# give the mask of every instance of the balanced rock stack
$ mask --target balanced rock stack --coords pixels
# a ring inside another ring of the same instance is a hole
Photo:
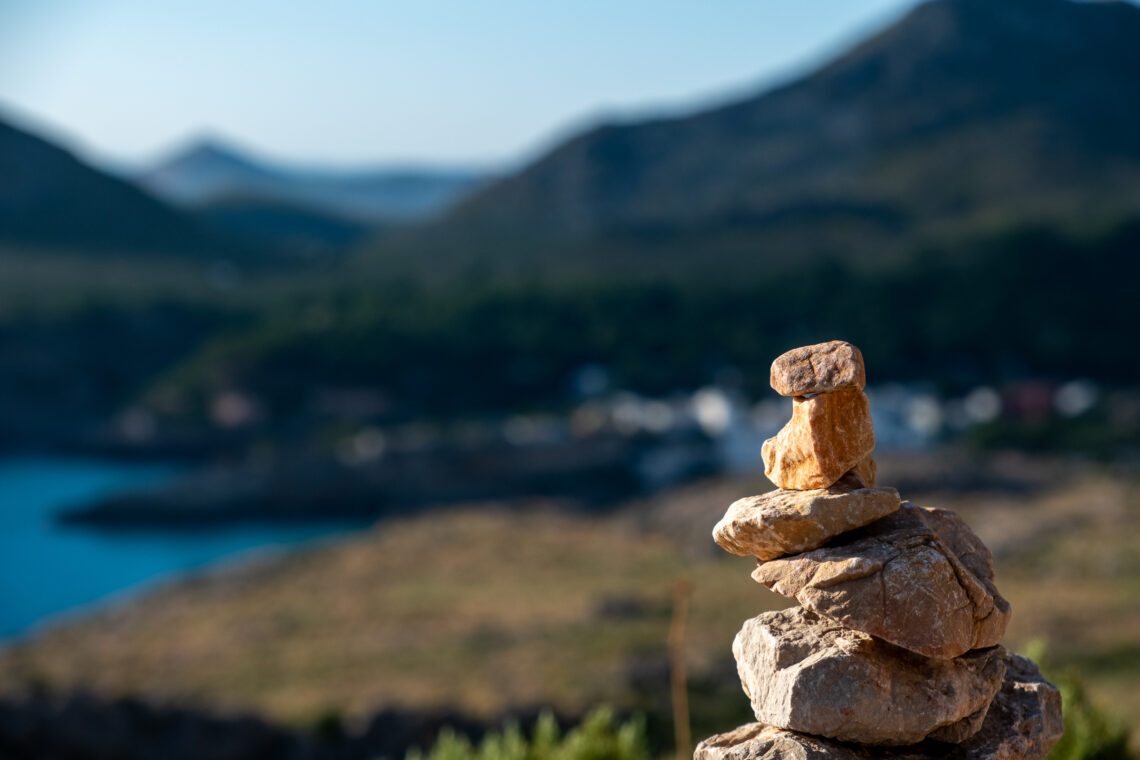
[[[793,397],[793,419],[762,449],[767,474],[779,489],[735,502],[713,531],[717,544],[734,554],[758,558],[754,580],[801,603],[799,607],[762,614],[746,622],[732,645],[741,681],[758,721],[703,741],[696,749],[695,760],[840,759],[844,760],[944,758],[1002,760],[1043,758],[1063,732],[1059,691],[1041,677],[1034,663],[999,646],[1010,617],[1010,606],[995,587],[992,554],[964,522],[948,510],[924,508],[902,501],[896,489],[875,486],[874,439],[861,352],[849,343],[838,341],[791,350],[774,361],[770,383],[780,394]]]

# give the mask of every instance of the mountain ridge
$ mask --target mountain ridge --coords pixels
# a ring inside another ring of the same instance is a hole
[[[924,241],[962,238],[1010,221],[1067,225],[1140,214],[1140,131],[1133,128],[1138,112],[1133,83],[1140,80],[1140,53],[1130,41],[1140,36],[1140,8],[1124,2],[929,0],[889,26],[802,77],[735,102],[685,116],[601,125],[570,138],[519,172],[489,183],[401,248],[378,246],[373,257],[395,267],[467,261],[500,273],[523,266],[559,268],[558,256],[590,259],[582,266],[693,269],[680,260],[696,246],[706,249],[699,268],[756,272],[793,252],[860,260],[920,246]]]
[[[471,169],[455,169],[408,166],[371,167],[344,169],[286,164],[258,157],[219,138],[210,136],[194,141],[136,173],[135,180],[151,192],[177,205],[191,208],[237,197],[284,203],[361,224],[422,219],[441,210],[485,179],[487,173]]]
[[[59,249],[123,253],[172,254],[204,258],[243,256],[249,253],[208,231],[197,222],[131,184],[84,163],[72,153],[21,128],[0,114],[0,189],[0,243],[13,247]]]

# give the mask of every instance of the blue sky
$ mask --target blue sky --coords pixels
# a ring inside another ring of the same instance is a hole
[[[898,0],[608,0],[488,0],[395,2],[383,0],[0,0],[0,110],[101,162],[131,162],[149,160],[203,133],[220,136],[270,157],[326,164],[413,162],[507,165],[523,160],[569,132],[599,119],[682,111],[750,92],[815,63],[898,16],[911,3]]]

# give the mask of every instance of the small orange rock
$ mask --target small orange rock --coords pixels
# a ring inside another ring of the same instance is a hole
[[[862,354],[858,348],[846,341],[833,341],[794,349],[779,356],[771,365],[770,384],[780,394],[786,396],[799,396],[848,389],[862,390],[865,385],[865,369]]]
[[[798,490],[828,488],[862,461],[874,449],[874,437],[868,399],[861,390],[850,389],[806,398],[800,397],[793,399],[793,415],[791,421],[773,438],[767,440],[762,449],[766,476],[780,488]]]

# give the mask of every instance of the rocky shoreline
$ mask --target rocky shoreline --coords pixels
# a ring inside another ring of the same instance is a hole
[[[719,466],[712,441],[695,435],[676,438],[613,435],[516,447],[505,443],[475,447],[447,444],[416,449],[389,451],[371,461],[345,461],[334,456],[304,451],[197,467],[162,488],[116,495],[60,513],[62,523],[110,528],[154,527],[171,529],[254,522],[318,522],[333,519],[378,519],[450,504],[543,497],[556,498],[585,509],[599,509],[687,479],[713,473]],[[679,464],[667,482],[660,482],[651,471],[653,459],[663,457]]]

